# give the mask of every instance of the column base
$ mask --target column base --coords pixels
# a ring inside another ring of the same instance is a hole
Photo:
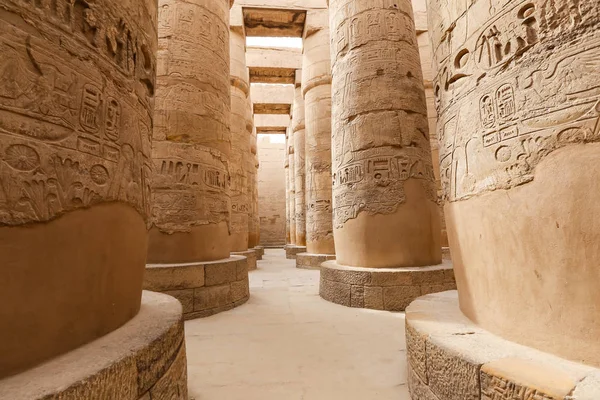
[[[173,298],[159,293],[143,292],[140,311],[134,318],[118,329],[96,340],[17,375],[0,380],[0,398],[15,400],[61,399],[68,400],[91,399],[123,399],[130,400],[165,399],[187,399],[187,366],[181,305]]]
[[[452,259],[451,256],[450,248],[448,247],[442,247],[442,259],[445,260],[450,260]]]
[[[257,260],[262,260],[264,255],[265,249],[265,247],[261,246],[255,246],[254,249],[256,251],[257,255]]]
[[[254,249],[250,249],[242,252],[232,252],[231,255],[242,256],[246,257],[247,259],[248,267],[248,271],[256,270],[257,268],[257,253]]]
[[[307,249],[306,246],[288,245],[287,244],[284,248],[286,252],[286,259],[295,259],[297,254],[306,252]]]
[[[323,254],[301,253],[296,254],[296,268],[307,269],[313,269],[320,270],[321,264],[327,261],[335,260],[337,256],[329,254]]]
[[[144,279],[144,289],[164,293],[172,296],[179,300],[183,307],[183,318],[187,320],[206,317],[234,308],[245,303],[249,298],[248,261],[246,257],[234,255],[227,259],[209,262],[204,262],[181,264],[147,264]]]
[[[459,308],[457,291],[450,291],[417,298],[406,310],[406,337],[408,361],[408,382],[412,400],[515,399],[528,399],[553,400],[557,399],[592,400],[600,398],[600,369],[569,361],[504,339],[480,328],[463,315]]]
[[[352,267],[340,265],[333,261],[324,262],[321,266],[320,283],[319,293],[322,298],[331,302],[350,307],[392,311],[403,311],[416,298],[426,294],[455,289],[456,285],[451,262],[445,260],[442,264],[434,266],[407,268],[368,268]]]

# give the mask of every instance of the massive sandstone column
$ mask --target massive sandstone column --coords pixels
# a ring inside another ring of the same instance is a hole
[[[599,194],[600,114],[598,72],[600,65],[600,9],[595,1],[515,1],[505,6],[498,1],[491,2],[496,6],[468,18],[459,11],[432,17],[430,22],[438,74],[436,80],[437,103],[440,119],[441,161],[451,248],[457,255],[456,265],[461,311],[485,328],[506,338],[572,359],[600,365],[599,321],[600,308],[589,306],[600,302],[596,283],[600,272],[597,260],[600,256]],[[468,35],[443,38],[442,27],[469,22]],[[439,7],[435,0],[429,6]]]
[[[5,0],[0,5],[0,251],[2,278],[0,297],[0,399],[76,398],[118,398],[123,387],[134,388],[136,398],[144,396],[160,377],[163,389],[180,390],[181,398],[185,397],[185,376],[162,377],[176,363],[185,366],[185,352],[181,353],[183,334],[179,306],[164,295],[142,293],[150,199],[151,141],[156,65],[156,3],[143,0],[106,0],[100,5],[93,2],[36,2]],[[144,375],[130,366],[145,362],[150,357],[162,366],[160,371]],[[149,326],[148,315],[162,317]],[[152,389],[152,397],[165,394]],[[164,337],[162,329],[169,329],[169,338]]]
[[[240,256],[230,256],[231,203],[230,194],[230,161],[232,146],[230,126],[231,106],[229,0],[161,0],[159,4],[159,61],[157,81],[156,119],[153,137],[153,160],[155,166],[152,213],[154,225],[150,232],[145,288],[155,291],[167,291],[181,301],[186,319],[210,315],[238,305],[248,299],[247,260]]]
[[[291,244],[291,225],[290,227],[291,220],[290,216],[289,193],[290,188],[289,181],[289,158],[288,135],[287,131],[286,129],[285,142],[285,155],[284,162],[286,195],[286,246]]]
[[[407,327],[413,338],[428,337],[433,329],[438,337],[450,338],[470,330],[469,346],[457,347],[457,340],[438,340],[435,356],[423,355],[423,344],[410,339],[409,358],[413,357],[413,395],[415,399],[433,398],[416,394],[431,390],[434,397],[446,398],[428,371],[443,371],[449,354],[459,365],[476,359],[481,368],[462,372],[447,389],[458,398],[551,398],[596,399],[600,390],[598,368],[585,370],[555,356],[600,367],[600,293],[597,286],[600,275],[600,201],[600,83],[597,76],[600,69],[600,9],[596,1],[551,0],[470,2],[448,8],[445,1],[430,0],[429,10],[444,10],[430,14],[430,29],[437,70],[435,85],[441,166],[449,240],[456,271],[458,295],[421,298],[407,316]],[[418,359],[427,359],[427,374],[419,365]],[[494,352],[480,350],[494,347]]]
[[[251,128],[248,132],[248,102],[249,90],[248,73],[245,60],[246,48],[243,27],[237,27],[230,30],[231,78],[231,140],[232,140],[230,165],[231,185],[230,191],[232,204],[231,229],[230,235],[232,252],[242,252],[248,250],[249,220],[248,222],[251,195],[250,191],[252,187],[250,183],[247,167],[248,159],[252,156],[251,149]]]
[[[389,0],[330,0],[330,11],[332,75],[332,123],[333,221],[337,263],[326,262],[321,273],[321,295],[329,300],[350,306],[402,310],[419,294],[454,287],[450,265],[441,265],[440,220],[432,164],[424,89],[411,4],[408,0],[393,1]],[[364,276],[358,286],[354,278],[359,275]]]
[[[305,202],[305,129],[304,100],[302,95],[301,76],[301,70],[296,71],[296,83],[294,100],[293,105],[292,128],[294,148],[295,211],[296,223],[296,246],[306,246],[306,240]]]
[[[305,104],[305,127],[306,211],[306,239],[307,253],[300,253],[296,258],[298,267],[319,268],[322,262],[334,258],[335,251],[332,220],[331,130],[331,74],[328,10],[310,11],[307,16],[307,25],[305,29],[302,80],[302,88]]]

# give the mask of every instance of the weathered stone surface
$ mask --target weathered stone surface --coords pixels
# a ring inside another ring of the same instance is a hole
[[[159,39],[161,46],[159,53],[156,96],[156,112],[152,151],[155,170],[153,181],[153,205],[152,214],[154,226],[151,230],[148,255],[150,263],[177,263],[226,259],[230,252],[228,241],[231,208],[229,164],[231,148],[230,113],[231,102],[230,85],[229,0],[207,1],[160,0],[159,5]]]
[[[289,259],[295,259],[297,254],[306,252],[306,247],[304,246],[290,245],[286,245],[285,248],[286,254],[286,258]],[[291,200],[294,201],[294,199]]]
[[[251,198],[248,169],[249,159],[253,157],[250,147],[252,128],[248,126],[249,103],[248,99],[250,88],[248,80],[248,72],[246,66],[245,55],[246,47],[244,34],[236,27],[232,27],[230,32],[231,92],[231,153],[229,169],[230,179],[231,213],[230,248],[233,253],[248,250],[249,224],[248,220],[251,206],[250,202]]]
[[[256,270],[257,268],[257,255],[255,249],[251,249],[246,251],[240,252],[235,252],[231,253],[232,255],[243,256],[247,258],[247,261],[248,271]]]
[[[365,288],[364,286],[356,285],[352,285],[351,288],[351,296],[350,307],[359,308],[364,308],[365,302]]]
[[[452,266],[448,263],[429,267],[401,268],[372,268],[350,267],[339,264],[337,261],[328,261],[321,264],[321,286],[325,285],[321,292],[327,295],[326,300],[337,302],[337,300],[345,298],[345,285],[352,285],[352,292],[356,294],[356,301],[351,303],[355,307],[362,303],[361,307],[380,310],[395,311],[403,311],[410,303],[424,292],[428,293],[435,289],[443,290],[456,288],[453,279],[445,281],[453,276],[447,275],[443,271],[452,270]],[[440,285],[430,285],[431,281],[439,281]]]
[[[205,272],[203,263],[192,263],[188,264],[147,264],[144,278],[144,289],[147,290],[160,292],[204,286],[205,282]]]
[[[592,216],[600,214],[600,166],[597,161],[600,144],[600,108],[598,104],[599,83],[595,73],[599,69],[600,11],[596,1],[535,0],[531,1],[490,2],[491,8],[480,2],[465,3],[441,13],[431,14],[430,29],[437,72],[434,84],[439,121],[441,171],[450,244],[457,274],[461,306],[467,316],[485,328],[505,338],[577,361],[600,367],[600,308],[588,306],[600,303],[600,293],[597,289],[600,229]],[[431,0],[428,8],[444,7],[446,2]],[[457,28],[449,35],[449,27]],[[499,232],[510,232],[508,237]]]
[[[0,204],[0,253],[3,269],[11,277],[5,280],[0,295],[0,313],[11,327],[0,331],[0,378],[20,371],[89,342],[114,330],[133,318],[139,308],[149,210],[150,148],[156,66],[156,5],[150,1],[105,1],[102,7],[71,2],[36,2],[10,0],[0,3],[0,144],[2,194]],[[92,32],[83,21],[92,21],[103,28]],[[127,48],[116,47],[117,41]]]
[[[596,368],[576,363],[505,340],[480,328],[465,317],[459,309],[456,290],[422,297],[413,302],[406,310],[406,332],[409,367],[415,376],[409,378],[409,386],[413,400],[433,399],[464,400],[528,399],[553,400],[580,399],[576,395],[579,385],[590,393],[600,390],[600,381],[594,379],[600,371]]]
[[[331,37],[332,77],[332,125],[333,221],[337,260],[344,265],[375,268],[386,268],[437,265],[441,260],[440,225],[428,130],[427,111],[415,28],[410,0],[395,1],[393,7],[384,2],[331,0],[329,4]]]
[[[232,282],[237,280],[238,270],[238,265],[235,261],[234,257],[241,257],[239,256],[233,255],[229,259],[212,262],[205,264],[205,286],[214,286]]]
[[[250,74],[250,82],[255,83],[282,84],[294,84],[295,80],[295,71],[302,67],[302,54],[300,49],[286,48],[270,48],[248,47],[246,59]]]
[[[185,374],[175,372],[185,368],[185,357],[181,306],[174,298],[158,293],[144,292],[141,309],[138,315],[118,329],[92,342],[20,374],[3,379],[0,383],[0,398],[15,400],[52,400],[107,399],[139,400],[156,388],[180,388],[182,397],[151,397],[161,399],[186,399],[187,378]]]
[[[327,10],[308,12],[308,18],[311,28],[305,30],[303,61],[302,88],[305,102],[306,152],[305,156],[306,186],[306,240],[307,252],[315,254],[335,254],[332,219],[331,129],[331,64],[330,60],[328,15]]]
[[[292,125],[293,140],[294,144],[295,198],[296,246],[306,246],[306,233],[305,180],[305,125],[304,102],[300,80],[301,73],[298,71],[296,77],[297,83],[295,89],[295,94],[293,106]]]
[[[194,309],[194,291],[193,287],[188,289],[178,290],[168,290],[161,292],[167,295],[171,296],[177,299],[181,303],[183,311],[183,315],[192,312]]]
[[[309,269],[320,269],[322,263],[328,261],[335,260],[335,255],[327,254],[298,253],[296,256],[296,268]]]
[[[254,249],[257,255],[257,260],[262,260],[263,256],[264,256],[265,250],[264,246],[255,246]],[[262,228],[261,230],[261,239],[262,237]]]
[[[179,399],[184,400],[188,398],[187,379],[187,366],[185,342],[183,341],[175,359],[167,371],[156,383],[149,392],[150,399],[155,400],[168,400]]]
[[[288,159],[288,190],[287,194],[288,210],[290,221],[290,245],[295,247],[297,243],[296,233],[296,229],[295,184],[295,172],[294,149],[293,134],[290,121],[290,126],[287,132],[286,140]],[[288,250],[290,246],[286,247],[286,258],[289,258],[290,254]]]
[[[231,286],[230,284],[223,284],[223,285],[198,288],[194,290],[194,311],[203,311],[209,309],[226,306],[232,303]]]
[[[287,244],[286,237],[290,232],[286,232],[287,226],[286,182],[288,169],[282,167],[286,158],[286,148],[285,143],[272,139],[274,135],[263,135],[259,140],[258,156],[260,163],[258,174],[258,179],[260,231],[260,244],[270,246],[281,246]],[[286,126],[289,124],[289,116],[285,116]]]
[[[320,282],[319,291],[320,296],[324,299],[328,301],[349,307],[351,306],[351,284],[325,280],[321,274]]]
[[[299,37],[303,35],[304,25],[306,18],[306,11],[302,10],[290,10],[265,8],[263,7],[259,8],[243,7],[244,19],[247,34],[251,36],[269,36],[292,37]]]
[[[241,281],[233,282],[231,285],[231,295],[233,302],[237,302],[248,298],[250,294],[249,291],[249,283],[247,279]]]

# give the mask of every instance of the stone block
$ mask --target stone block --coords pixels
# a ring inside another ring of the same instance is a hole
[[[529,398],[537,400],[561,400],[566,398],[574,391],[576,383],[571,376],[560,370],[548,365],[527,360],[512,358],[507,358],[487,363],[481,367],[481,400],[494,400],[498,398],[507,399],[520,398]],[[526,392],[528,397],[523,396]]]
[[[383,293],[383,288],[375,286],[366,286],[364,293],[364,307],[366,308],[378,310],[384,310]]]
[[[384,309],[388,311],[404,311],[409,304],[415,299],[420,296],[420,287],[416,286],[392,286],[383,288],[383,297]]]
[[[156,383],[151,389],[149,393],[152,400],[188,399],[187,380],[187,367],[185,342],[183,342],[176,357],[167,371]]]
[[[211,286],[195,289],[194,294],[194,311],[197,312],[224,306],[228,304],[233,303],[230,283],[217,286]]]
[[[335,255],[319,254],[304,253],[300,253],[296,255],[296,268],[307,269],[320,269],[321,265],[323,262],[335,260]]]
[[[364,296],[365,290],[365,286],[359,285],[352,285],[351,288],[351,302],[350,306],[356,308],[364,308],[365,297]]]
[[[413,279],[413,275],[419,272],[412,269],[397,269],[395,270],[389,270],[375,271],[373,272],[370,284],[373,286],[410,286],[414,284]]]
[[[147,264],[144,276],[144,289],[146,290],[162,292],[166,291],[199,287],[204,286],[205,282],[205,273],[203,264]]]
[[[371,279],[371,271],[367,270],[363,271],[359,268],[342,267],[338,268],[335,263],[335,262],[332,261],[324,263],[327,267],[321,269],[321,276],[325,279],[332,281],[341,282],[353,285],[370,285]]]
[[[238,267],[236,261],[230,259],[226,260],[222,260],[205,264],[205,286],[214,286],[232,282],[237,280]]]
[[[172,296],[177,299],[181,303],[183,310],[184,314],[194,311],[194,288],[189,288],[191,289],[180,290],[166,291],[162,293]]]
[[[337,282],[324,279],[321,275],[319,292],[321,297],[326,300],[334,303],[350,307],[351,305],[351,285],[346,283]]]
[[[178,360],[178,365],[185,365],[185,351],[180,351],[183,347],[183,329],[181,306],[174,298],[159,293],[143,292],[141,310],[134,318],[120,328],[89,343],[19,374],[0,380],[0,398],[14,400],[71,399],[119,399],[128,400],[149,399],[148,392],[157,385],[187,387],[187,378],[185,374],[174,374],[170,373],[174,360]],[[166,397],[152,396],[153,399],[166,399]],[[170,397],[180,399],[186,399],[184,391],[182,397]]]
[[[415,372],[410,364],[408,367],[408,386],[411,397],[414,400],[442,400],[434,394],[431,390],[420,378]]]
[[[446,268],[427,267],[417,272],[415,272],[412,278],[413,284],[418,286],[423,285],[430,285],[441,284],[446,282]]]
[[[236,280],[239,280],[248,279],[248,265],[247,260],[241,257],[239,259],[235,261],[236,269]]]
[[[248,297],[250,295],[249,288],[249,282],[247,278],[246,280],[238,281],[231,283],[231,292],[232,302],[236,302]]]
[[[412,372],[416,374],[421,382],[428,385],[427,370],[426,341],[426,337],[421,334],[410,325],[406,323],[405,332],[407,355],[407,362]]]

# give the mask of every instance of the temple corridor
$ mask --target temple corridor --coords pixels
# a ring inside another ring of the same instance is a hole
[[[250,300],[245,304],[232,310],[207,318],[187,321],[185,325],[188,365],[189,397],[196,400],[274,400],[387,399],[402,400],[409,399],[406,383],[404,324],[404,314],[343,307],[326,301],[318,296],[319,271],[296,269],[294,260],[286,259],[283,249],[266,249],[263,260],[258,262],[258,269],[250,273]]]

